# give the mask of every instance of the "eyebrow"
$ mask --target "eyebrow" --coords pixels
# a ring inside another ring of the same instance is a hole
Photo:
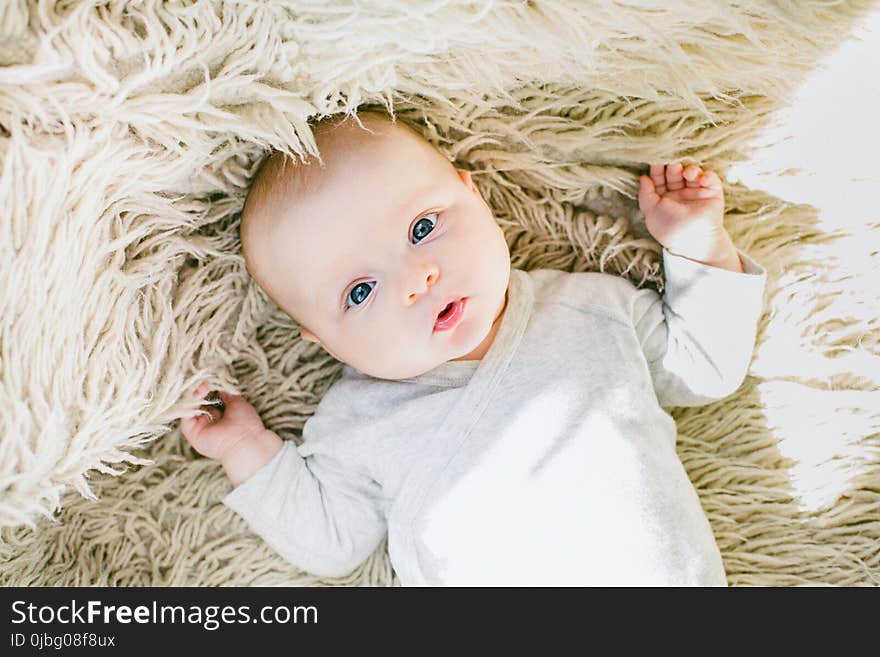
[[[343,293],[351,281],[356,279],[357,275],[353,278],[347,279],[343,284],[341,288],[337,288],[334,280],[333,285],[333,291],[329,292],[332,300],[331,314],[334,318],[344,311],[339,305],[340,297]],[[417,199],[422,198],[435,188],[433,184],[432,186],[419,189],[417,193],[413,194],[406,203],[402,205],[402,209],[391,214],[393,218],[401,215],[405,215],[410,211]],[[420,206],[424,205],[420,203],[419,208],[411,217],[407,225],[428,212]],[[327,297],[326,292],[319,289],[317,293],[315,307],[322,308],[321,297]]]

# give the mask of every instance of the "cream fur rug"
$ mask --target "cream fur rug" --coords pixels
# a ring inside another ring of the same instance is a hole
[[[0,579],[3,585],[260,585],[396,583],[383,547],[348,578],[322,581],[286,564],[219,501],[229,488],[219,466],[192,453],[178,431],[176,417],[193,411],[185,396],[202,379],[251,399],[269,427],[294,440],[341,366],[311,343],[253,286],[238,251],[238,215],[250,176],[269,146],[296,154],[314,150],[306,119],[371,105],[391,108],[463,167],[470,168],[507,234],[514,267],[608,271],[654,287],[662,285],[657,245],[646,238],[634,200],[638,174],[652,161],[693,160],[724,173],[739,165],[740,184],[729,182],[727,223],[737,243],[769,269],[767,305],[749,378],[736,395],[708,407],[676,411],[680,454],[711,519],[731,585],[876,584],[880,575],[880,298],[880,219],[869,203],[857,213],[846,205],[855,170],[829,195],[844,208],[838,214],[745,186],[761,179],[748,165],[759,138],[796,101],[795,92],[824,55],[839,47],[876,3],[814,0],[740,1],[376,1],[206,2],[14,0],[0,4]],[[857,139],[835,150],[872,149]],[[876,58],[862,73],[876,77]],[[785,160],[787,169],[811,164]]]

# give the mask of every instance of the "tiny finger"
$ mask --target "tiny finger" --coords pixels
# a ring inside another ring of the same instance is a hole
[[[666,187],[671,191],[676,191],[684,188],[685,184],[682,178],[682,165],[679,163],[674,163],[666,166]]]
[[[660,198],[655,189],[655,185],[649,176],[640,176],[639,201],[640,209],[645,212],[649,211],[655,207],[660,200]]]
[[[650,167],[650,178],[654,185],[656,191],[659,195],[663,195],[665,193],[666,189],[665,166],[661,164],[652,164]]]
[[[683,170],[682,175],[686,182],[686,186],[690,188],[693,187],[697,187],[701,184],[698,179],[701,173],[700,167],[694,165],[690,165]]]
[[[702,174],[699,179],[700,183],[703,187],[719,190],[722,190],[722,183],[718,175],[712,171],[707,171]]]
[[[198,433],[207,422],[205,417],[201,412],[197,415],[192,417],[182,418],[180,422],[180,427],[181,431],[185,436],[190,437]]]

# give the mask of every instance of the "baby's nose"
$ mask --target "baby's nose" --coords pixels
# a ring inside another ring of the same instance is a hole
[[[408,284],[405,290],[405,301],[409,304],[415,303],[418,297],[426,292],[436,283],[439,278],[439,268],[433,264],[419,266],[416,270],[412,280]]]

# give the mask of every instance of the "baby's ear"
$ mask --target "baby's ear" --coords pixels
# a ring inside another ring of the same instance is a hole
[[[476,187],[473,182],[470,171],[465,170],[461,169],[456,169],[457,173],[464,184],[469,188],[476,191]]]

